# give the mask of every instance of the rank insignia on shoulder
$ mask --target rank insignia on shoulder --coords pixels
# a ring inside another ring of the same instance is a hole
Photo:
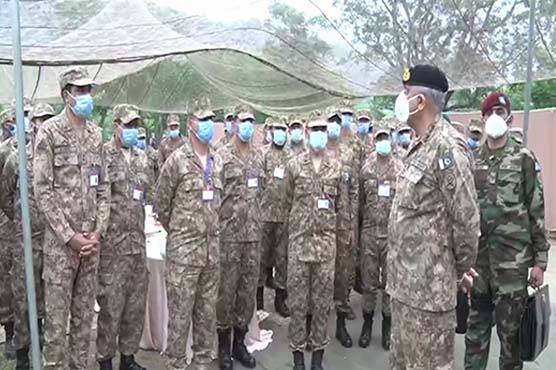
[[[451,168],[454,164],[454,160],[453,155],[451,151],[446,151],[439,157],[438,161],[440,170],[445,170]]]

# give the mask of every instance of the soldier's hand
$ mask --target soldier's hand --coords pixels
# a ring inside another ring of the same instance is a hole
[[[86,238],[82,233],[76,233],[71,239],[68,243],[68,246],[75,252],[80,253],[83,246],[88,245],[86,244],[91,244],[91,241]]]
[[[100,243],[100,234],[96,232],[91,232],[89,233],[85,233],[83,234],[86,238],[95,242],[96,243]]]
[[[474,279],[479,276],[477,272],[472,268],[467,272],[465,273],[464,274],[461,281],[460,286],[463,291],[467,293],[470,293],[473,286]]]
[[[98,243],[91,243],[93,244],[88,244],[82,247],[79,254],[80,257],[88,257],[93,256],[98,254],[100,248]]]
[[[534,288],[538,288],[542,286],[544,282],[544,270],[538,266],[534,266],[530,274],[529,284]]]

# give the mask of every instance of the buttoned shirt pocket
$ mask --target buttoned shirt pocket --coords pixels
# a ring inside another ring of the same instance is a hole
[[[53,171],[53,175],[54,187],[63,188],[72,188],[80,186],[81,180],[81,176],[80,165],[77,153],[69,146],[54,146]]]

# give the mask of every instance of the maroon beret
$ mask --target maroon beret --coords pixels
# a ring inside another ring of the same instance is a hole
[[[481,111],[483,116],[495,106],[501,106],[506,108],[509,113],[511,110],[511,105],[509,97],[505,94],[501,92],[491,92],[485,99],[482,104]]]

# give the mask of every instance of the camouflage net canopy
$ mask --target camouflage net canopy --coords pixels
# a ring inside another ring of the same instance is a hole
[[[436,64],[446,71],[452,90],[525,81],[528,7],[522,0],[441,0],[434,2],[422,0],[345,0],[341,2],[330,0],[283,0],[289,5],[285,9],[278,0],[237,0],[221,1],[220,14],[228,10],[231,16],[226,20],[167,7],[171,0],[39,0],[20,1],[24,68],[24,94],[38,101],[60,102],[57,74],[65,65],[85,65],[100,85],[96,96],[97,104],[107,106],[123,103],[135,104],[143,110],[163,112],[186,112],[192,101],[203,95],[210,95],[215,110],[242,102],[268,114],[304,112],[334,104],[341,99],[396,94],[400,89],[401,72],[405,66],[423,62]],[[553,1],[541,2],[537,12],[534,67],[536,79],[556,77],[556,67],[551,50],[556,49],[556,6]],[[0,103],[13,100],[12,43],[9,0],[0,0]],[[267,18],[232,17],[233,14],[249,14],[254,7],[271,9]],[[305,14],[308,8],[312,9],[313,15]]]

